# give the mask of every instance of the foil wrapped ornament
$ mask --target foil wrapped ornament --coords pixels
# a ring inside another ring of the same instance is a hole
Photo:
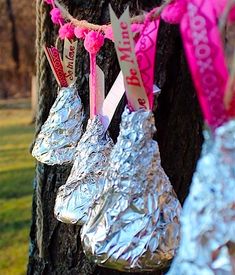
[[[110,156],[109,164],[105,173],[105,185],[104,190],[100,197],[95,200],[94,205],[90,208],[88,220],[83,227],[81,233],[81,237],[84,250],[87,256],[100,265],[122,271],[150,271],[161,268],[166,267],[172,259],[175,254],[179,241],[179,217],[181,210],[181,206],[174,192],[167,176],[161,166],[160,154],[157,142],[152,139],[155,129],[154,118],[151,111],[139,110],[132,113],[126,108],[122,116],[122,120],[120,128],[120,133],[116,144]]]
[[[181,241],[179,250],[170,270],[167,275],[230,275],[235,274],[235,198],[234,194],[235,186],[235,121],[230,121],[216,129],[215,135],[214,139],[207,137],[203,149],[202,156],[197,165],[196,171],[194,174],[190,191],[183,208],[181,220],[182,226]]]
[[[48,117],[36,139],[32,154],[37,160],[43,163],[50,165],[60,165],[70,163],[72,163],[74,159],[77,144],[81,137],[83,133],[83,108],[82,103],[77,90],[75,84],[68,87],[61,88],[55,101],[51,109]]]
[[[109,163],[109,156],[114,145],[112,140],[104,129],[104,128],[99,116],[95,116],[92,120],[89,120],[86,131],[79,142],[77,148],[75,161],[68,179],[65,185],[63,185],[59,188],[55,204],[54,213],[57,219],[62,222],[76,224],[74,223],[83,224],[87,219],[88,208],[91,206],[96,196],[100,195],[103,189],[103,184],[101,179],[107,166]]]

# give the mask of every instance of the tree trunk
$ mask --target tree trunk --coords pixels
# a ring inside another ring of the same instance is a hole
[[[7,12],[9,19],[9,20],[11,24],[11,41],[12,53],[12,57],[15,63],[15,68],[18,69],[20,64],[19,63],[19,47],[17,37],[16,28],[15,17],[13,11],[12,5],[12,1],[10,0],[6,0]]]
[[[173,26],[161,22],[156,61],[155,82],[162,90],[155,113],[157,129],[156,138],[159,144],[162,160],[162,165],[170,179],[175,190],[182,204],[187,195],[195,165],[200,153],[202,141],[202,120],[199,107],[184,55],[178,26]],[[53,209],[57,190],[66,180],[70,172],[71,166],[60,166],[50,167],[39,162],[36,167],[35,188],[33,200],[33,211],[32,224],[30,236],[31,240],[28,270],[28,274],[32,275],[43,274],[53,274],[64,275],[68,274],[95,275],[111,275],[123,273],[98,267],[88,261],[82,251],[79,235],[80,226],[68,225],[58,222],[53,216]],[[48,45],[55,43],[56,31],[52,32],[53,27],[50,21],[48,8],[43,5],[42,0],[37,0],[37,80],[39,107],[36,123],[36,135],[47,116],[56,95],[56,85],[47,62],[42,51],[42,45],[46,43]],[[148,9],[159,4],[160,1],[136,1],[132,0],[106,1],[93,0],[89,1],[81,0],[73,1],[64,1],[72,14],[78,18],[87,20],[96,23],[103,24],[109,21],[108,4],[110,3],[118,16],[123,12],[128,4],[132,14],[139,13],[140,9]],[[112,42],[106,42],[98,57],[98,65],[103,69],[106,79],[106,94],[120,71]],[[89,68],[88,55],[85,51],[81,41],[79,42],[78,51],[77,71],[79,91],[88,117],[88,80]],[[116,140],[118,133],[121,114],[125,104],[124,100],[120,103],[110,127],[111,136]],[[148,273],[151,274],[160,274],[160,272]],[[35,233],[40,232],[40,236]],[[145,3],[148,2],[148,8]],[[37,239],[41,241],[37,243]]]

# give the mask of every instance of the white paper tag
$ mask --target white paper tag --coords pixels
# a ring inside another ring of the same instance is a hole
[[[76,59],[77,45],[78,41],[76,39],[75,41],[71,40],[71,41],[66,38],[65,38],[64,42],[63,61],[63,65],[66,79],[69,85],[75,82],[76,80],[75,73]]]
[[[115,46],[121,70],[123,74],[126,91],[127,98],[130,106],[133,110],[137,110],[142,108],[146,109],[150,108],[148,99],[142,80],[137,61],[135,53],[134,44],[132,33],[130,27],[130,23],[129,9],[128,7],[118,20],[116,16],[110,5],[109,5],[111,21],[114,36]]]
[[[106,130],[107,130],[109,126],[117,107],[125,91],[123,76],[122,72],[120,72],[114,83],[105,99],[101,110],[102,122],[105,129]]]

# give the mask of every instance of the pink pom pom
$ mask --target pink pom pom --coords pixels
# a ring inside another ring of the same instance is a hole
[[[228,18],[228,21],[232,23],[234,23],[235,21],[235,4],[230,11]]]
[[[104,42],[104,35],[102,33],[94,31],[90,31],[86,36],[84,42],[84,46],[87,51],[92,54],[97,54],[101,47],[103,46]]]
[[[88,32],[88,29],[81,27],[77,27],[74,29],[74,33],[77,38],[81,39],[82,38],[83,40]]]
[[[114,38],[112,28],[111,26],[107,26],[106,28],[105,26],[105,35],[104,36],[105,38],[110,40],[114,42]]]
[[[55,0],[44,0],[45,3],[52,5],[54,1]]]
[[[53,8],[50,13],[52,22],[55,24],[59,24],[63,22],[63,19],[62,14],[60,10],[61,9],[55,8]]]
[[[161,18],[166,22],[172,24],[176,24],[180,23],[181,20],[186,11],[186,6],[187,4],[185,0],[176,0],[172,2],[172,3],[165,7],[161,14]]]
[[[61,39],[65,39],[65,38],[69,39],[73,39],[74,37],[74,27],[71,23],[68,23],[64,24],[64,25],[60,27],[59,32],[59,36]]]

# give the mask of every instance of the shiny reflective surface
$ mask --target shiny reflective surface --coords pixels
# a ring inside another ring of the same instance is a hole
[[[215,135],[215,140],[207,139],[204,145],[202,156],[198,163],[196,171],[193,177],[190,193],[184,205],[181,221],[182,225],[181,241],[179,251],[168,274],[169,275],[230,275],[235,274],[235,245],[235,121],[230,121],[217,129]]]
[[[179,241],[179,216],[181,211],[181,207],[178,201],[167,176],[161,166],[160,155],[157,142],[152,139],[155,129],[154,119],[152,113],[142,110],[130,113],[127,108],[123,114],[118,140],[110,156],[109,164],[105,176],[105,187],[102,195],[96,199],[94,205],[89,211],[89,218],[82,229],[81,237],[85,253],[94,261],[100,265],[111,268],[123,271],[144,271],[157,269],[167,266],[175,254]]]
[[[72,163],[74,159],[77,144],[81,137],[83,132],[82,126],[83,118],[83,109],[80,97],[79,98],[78,92],[74,85],[69,87],[61,89],[51,109],[48,117],[36,139],[32,154],[37,160],[43,163],[50,165],[63,164],[68,163]]]
[[[113,142],[107,133],[105,133],[104,128],[98,116],[96,116],[93,120],[89,120],[86,131],[79,142],[77,147],[76,158],[69,177],[65,185],[60,187],[57,195],[54,212],[57,219],[66,223],[77,223],[82,224],[86,221],[88,209],[92,204],[96,196],[100,194],[103,189],[103,181],[101,179],[106,168],[109,162],[109,156],[114,145]]]

